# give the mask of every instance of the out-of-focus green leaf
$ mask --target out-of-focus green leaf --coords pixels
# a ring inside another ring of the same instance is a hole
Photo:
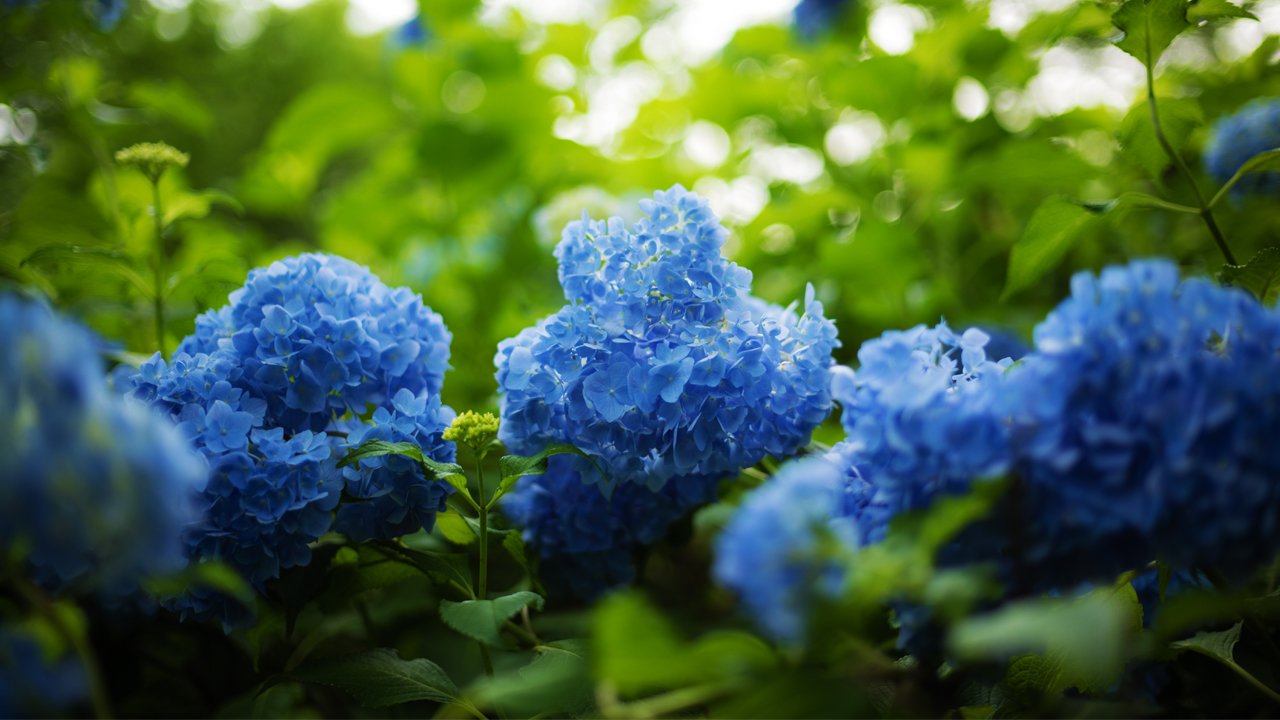
[[[1159,58],[1176,37],[1191,26],[1187,20],[1187,0],[1127,0],[1113,13],[1112,22],[1126,35],[1115,43],[1117,47],[1136,58],[1145,65],[1154,67]]]
[[[403,560],[374,547],[362,545],[356,549],[353,561],[339,562],[344,559],[340,553],[331,563],[327,588],[319,597],[320,609],[329,614],[345,607],[350,601],[369,591],[387,588],[420,575],[420,570]]]
[[[1167,167],[1173,162],[1158,141],[1147,102],[1140,102],[1132,107],[1120,124],[1119,136],[1123,153],[1154,179],[1159,179]],[[1175,152],[1179,152],[1184,148],[1194,129],[1203,123],[1203,114],[1199,104],[1194,98],[1159,98],[1157,102],[1161,125],[1166,138]],[[1142,0],[1130,0],[1138,3]]]
[[[348,692],[365,707],[378,708],[418,700],[428,700],[445,704],[470,705],[455,684],[439,666],[427,659],[403,660],[394,649],[379,648],[370,651],[337,657],[310,661],[289,672],[271,677],[264,684],[260,692],[285,681],[301,681],[338,687]]]
[[[1039,278],[1057,265],[1089,226],[1097,214],[1070,198],[1059,195],[1048,199],[1038,208],[1027,224],[1027,228],[1009,254],[1009,269],[1001,299],[1006,300],[1036,283]]]
[[[461,633],[492,646],[502,647],[506,645],[500,634],[503,623],[529,604],[540,610],[545,602],[540,595],[526,590],[490,600],[472,600],[461,602],[443,601],[440,606],[440,616],[447,625]]]
[[[1246,288],[1264,304],[1270,305],[1280,293],[1280,284],[1277,280],[1280,275],[1280,248],[1270,247],[1260,251],[1244,265],[1223,265],[1222,279],[1231,285]]]
[[[312,550],[312,560],[309,564],[283,569],[278,580],[274,584],[276,593],[279,597],[285,613],[286,637],[292,637],[297,618],[307,603],[320,596],[328,586],[329,580],[328,570],[330,562],[340,550],[339,545],[322,545]]]
[[[1193,0],[1188,7],[1186,13],[1186,18],[1190,23],[1195,24],[1202,22],[1230,18],[1247,18],[1257,20],[1258,18],[1247,10],[1226,0]]]
[[[407,559],[442,585],[451,585],[463,593],[471,595],[472,579],[470,572],[468,555],[459,553],[441,553],[411,548],[397,544],[388,544],[383,546]]]

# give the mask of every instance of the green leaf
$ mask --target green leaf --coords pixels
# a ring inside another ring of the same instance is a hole
[[[258,601],[257,606],[258,622],[251,628],[244,631],[244,636],[253,651],[252,667],[255,673],[259,672],[261,653],[268,639],[273,638],[284,625],[284,616],[265,601]]]
[[[1172,203],[1148,194],[1137,192],[1127,192],[1122,194],[1114,200],[1107,202],[1080,202],[1083,206],[1097,213],[1104,213],[1131,208],[1156,208],[1185,213],[1198,214],[1198,209],[1191,207]]]
[[[570,639],[553,642],[534,648],[535,655],[532,661],[516,673],[501,676],[481,686],[478,699],[491,707],[500,708],[509,716],[523,717],[542,713],[557,717],[581,717],[593,707],[592,687],[585,640]]]
[[[949,637],[949,647],[959,659],[997,659],[1017,653],[1036,653],[1011,662],[1006,684],[1014,691],[1025,696],[1034,692],[1056,692],[1073,686],[1085,692],[1101,692],[1117,679],[1142,628],[1142,609],[1132,585],[1127,582],[1121,586],[1100,588],[1071,602],[1060,600],[1034,600],[1011,603],[997,611],[965,620],[954,626]]]
[[[1154,67],[1159,58],[1177,36],[1191,26],[1187,19],[1187,0],[1127,0],[1112,16],[1112,23],[1126,34],[1115,45],[1149,67]]]
[[[418,462],[426,476],[436,480],[444,480],[457,489],[471,504],[475,505],[467,486],[467,481],[462,467],[455,463],[442,463],[425,456],[420,447],[412,443],[391,443],[377,439],[367,441],[351,451],[338,463],[337,467],[342,468],[368,458],[394,454],[408,457]]]
[[[550,443],[540,452],[533,456],[507,455],[500,458],[501,478],[499,487],[490,504],[511,489],[519,478],[528,475],[541,475],[547,472],[547,459],[552,455],[568,453],[575,454],[588,459],[604,477],[604,472],[593,458],[574,446],[566,444]]]
[[[440,553],[410,548],[394,544],[383,544],[382,547],[394,552],[405,558],[442,585],[452,584],[464,594],[471,595],[472,579],[469,567],[469,555],[459,553]]]
[[[1160,604],[1165,604],[1167,597],[1167,591],[1172,578],[1173,571],[1171,566],[1162,562],[1158,564],[1158,598]]]
[[[1032,216],[1024,233],[1011,249],[1005,288],[1001,297],[1003,301],[1036,283],[1042,275],[1058,264],[1084,231],[1096,213],[1065,196],[1053,196],[1040,205]]]
[[[1119,130],[1119,136],[1122,152],[1151,178],[1159,180],[1166,168],[1173,162],[1159,142],[1152,121],[1149,104],[1144,101],[1134,105],[1122,120]],[[1157,103],[1161,124],[1166,139],[1176,153],[1183,149],[1195,128],[1203,123],[1203,114],[1198,101],[1192,98],[1158,98]]]
[[[503,623],[528,605],[533,605],[536,610],[541,610],[544,604],[543,598],[535,592],[522,591],[491,600],[471,600],[458,603],[443,600],[440,607],[440,616],[448,626],[463,634],[492,646],[503,647],[507,644],[502,638],[500,632]]]
[[[1187,8],[1186,17],[1191,24],[1228,18],[1247,18],[1257,20],[1256,16],[1239,6],[1231,3],[1226,0],[1196,0]]]
[[[617,593],[602,601],[593,613],[592,654],[598,679],[608,679],[625,695],[708,682],[742,679],[752,674],[777,668],[778,661],[772,649],[756,636],[744,632],[722,631],[709,633],[694,643],[684,642],[672,624],[637,593]]]
[[[394,649],[380,648],[370,651],[337,657],[310,661],[290,672],[273,676],[265,682],[260,692],[286,681],[300,681],[333,686],[345,690],[365,707],[376,708],[420,700],[427,700],[447,704],[469,705],[455,684],[439,666],[427,659],[403,660]]]
[[[540,581],[533,572],[527,557],[526,547],[520,532],[508,531],[502,538],[502,546],[522,568],[530,578],[535,589],[541,594],[546,595],[545,589]]]
[[[44,268],[61,264],[82,265],[117,274],[127,280],[141,293],[146,296],[151,296],[156,290],[134,270],[132,258],[122,251],[107,247],[81,246],[68,243],[54,243],[41,246],[24,258],[19,264],[19,268],[30,266]]]
[[[421,571],[415,566],[396,557],[392,557],[371,546],[359,546],[356,562],[338,563],[336,557],[330,568],[330,575],[327,589],[318,597],[321,611],[331,613],[343,609],[350,601],[366,592],[386,588],[421,575]]]
[[[232,196],[224,191],[213,189],[209,189],[198,192],[184,192],[162,199],[165,215],[164,221],[167,226],[180,219],[199,219],[207,216],[214,205],[222,205],[232,210],[238,214],[243,214],[244,210],[241,204]]]
[[[1277,282],[1280,271],[1280,248],[1270,247],[1259,251],[1246,265],[1223,265],[1222,279],[1231,285],[1248,289],[1262,303],[1270,305],[1280,291],[1280,282]]]
[[[1245,162],[1211,200],[1208,206],[1213,207],[1226,193],[1246,175],[1253,172],[1280,171],[1280,149],[1273,149],[1254,156]]]
[[[437,514],[436,525],[447,540],[455,544],[466,545],[476,542],[479,536],[472,529],[466,518],[454,510],[443,513]]]
[[[1225,631],[1213,632],[1199,631],[1193,638],[1170,643],[1170,647],[1175,650],[1188,650],[1200,653],[1225,663],[1234,664],[1233,649],[1240,638],[1243,620]]]

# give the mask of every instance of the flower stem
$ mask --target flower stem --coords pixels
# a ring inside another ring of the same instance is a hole
[[[1153,64],[1155,59],[1151,57],[1149,18],[1146,36],[1147,63],[1145,63],[1148,104],[1156,138],[1164,151],[1171,159],[1185,177],[1193,192],[1199,212],[1219,249],[1227,263],[1234,265],[1238,264],[1214,218],[1210,207],[1205,201],[1191,170],[1179,153],[1174,149],[1165,136],[1159,117],[1158,106],[1154,90]]]
[[[164,336],[164,271],[163,214],[160,189],[160,176],[152,178],[153,192],[153,211],[155,227],[155,277],[153,299],[154,318],[157,341],[157,345],[162,358],[166,356],[166,352]]]
[[[478,599],[487,600],[488,535],[488,511],[483,469],[484,451],[473,451],[476,460],[479,500],[476,504],[479,517],[479,550]],[[491,680],[494,676],[494,672],[487,646],[481,641],[480,646],[482,660],[486,673]]]

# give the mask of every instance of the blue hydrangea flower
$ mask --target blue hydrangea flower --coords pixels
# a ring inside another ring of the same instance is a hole
[[[435,460],[452,461],[455,446],[439,437],[454,416],[438,396],[448,364],[450,334],[439,317],[407,288],[389,289],[365,268],[333,255],[305,254],[250,271],[244,287],[230,294],[230,305],[197,318],[195,334],[183,340],[171,364],[155,357],[141,368],[132,394],[162,407],[210,461],[212,470],[204,497],[209,519],[189,536],[191,558],[223,558],[237,565],[258,586],[285,568],[310,562],[310,544],[332,528],[359,539],[393,537],[431,525],[451,486],[424,477],[418,467],[395,457],[361,462],[360,468],[335,468],[345,450],[371,438],[419,443]],[[362,501],[341,507],[332,521],[344,487]],[[200,617],[210,603],[198,598],[190,613]]]
[[[72,583],[89,583],[108,593],[131,593],[139,579],[182,567],[182,529],[199,518],[194,497],[203,487],[208,468],[179,433],[141,405],[118,397],[108,389],[93,335],[81,326],[58,317],[42,305],[5,295],[0,296],[0,332],[6,340],[0,348],[0,546],[17,541],[30,546],[28,558],[37,577],[58,589]]]
[[[591,601],[607,590],[631,582],[635,573],[633,555],[637,545],[649,545],[664,537],[670,525],[695,506],[715,500],[718,479],[701,475],[677,477],[656,492],[636,483],[623,485],[608,499],[597,484],[586,482],[564,454],[551,457],[546,475],[522,477],[502,501],[503,514],[519,529],[531,552],[540,559],[539,572],[551,594]]]
[[[1271,447],[1280,430],[1280,317],[1239,289],[1222,288],[1200,278],[1179,282],[1178,268],[1169,261],[1136,261],[1127,266],[1107,268],[1098,278],[1086,272],[1073,277],[1072,294],[1035,329],[1036,351],[1010,373],[1009,392],[1018,475],[1027,490],[1023,512],[1033,526],[1024,548],[1026,562],[1062,583],[1109,577],[1159,558],[1178,569],[1213,566],[1236,577],[1245,577],[1280,549],[1280,461]]]
[[[795,26],[805,38],[813,38],[828,28],[839,19],[840,14],[851,0],[801,0],[794,9],[794,16]]]
[[[419,14],[388,33],[386,41],[388,47],[392,49],[401,49],[425,45],[432,36],[426,26],[424,18]]]
[[[754,464],[767,455],[778,457],[796,452],[830,412],[829,378],[837,332],[808,287],[803,316],[749,297],[751,273],[720,256],[726,233],[704,199],[677,186],[641,203],[645,216],[629,230],[618,217],[602,223],[585,217],[568,225],[555,252],[567,306],[499,345],[495,361],[503,411],[500,439],[515,452],[532,455],[550,442],[571,442],[598,460],[607,473],[601,481],[607,492],[619,484],[641,483],[656,491],[672,477],[693,475],[724,476]],[[591,479],[591,465],[579,459],[574,467]]]
[[[769,482],[752,492],[715,540],[714,579],[736,592],[747,611],[768,635],[783,642],[798,643],[804,640],[809,610],[817,599],[835,597],[842,588],[844,576],[840,555],[857,548],[858,519],[849,514],[848,478],[843,468],[824,458],[811,457],[785,464]]]
[[[65,656],[49,664],[36,638],[0,625],[0,717],[6,718],[67,716],[76,706],[87,703],[89,696],[88,677],[82,664],[73,656]]]
[[[874,520],[861,523],[861,543],[880,541],[888,517],[900,512],[928,507],[939,494],[963,495],[975,479],[1001,476],[1010,463],[1009,435],[1001,404],[1005,369],[1013,363],[1008,357],[994,363],[986,358],[987,334],[974,327],[957,336],[943,322],[933,329],[921,326],[905,331],[890,331],[860,347],[858,372],[841,367],[833,373],[832,394],[843,407],[842,422],[849,436],[837,456],[862,483],[858,491]]]
[[[1227,182],[1247,160],[1260,153],[1280,147],[1280,98],[1261,98],[1250,102],[1234,113],[1221,117],[1213,124],[1204,152],[1204,161],[1208,174],[1220,182]],[[1232,194],[1238,198],[1246,194],[1275,195],[1280,189],[1280,171],[1248,174],[1233,187]]]

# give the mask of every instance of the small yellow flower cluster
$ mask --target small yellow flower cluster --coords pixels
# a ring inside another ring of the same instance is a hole
[[[189,155],[178,150],[164,143],[140,143],[118,151],[115,156],[116,163],[123,165],[136,165],[152,182],[156,182],[169,166],[186,167],[189,162]]]
[[[443,436],[445,440],[464,443],[474,448],[478,448],[496,437],[499,425],[499,419],[490,413],[479,414],[473,411],[466,411],[456,417],[452,424],[444,431]]]

